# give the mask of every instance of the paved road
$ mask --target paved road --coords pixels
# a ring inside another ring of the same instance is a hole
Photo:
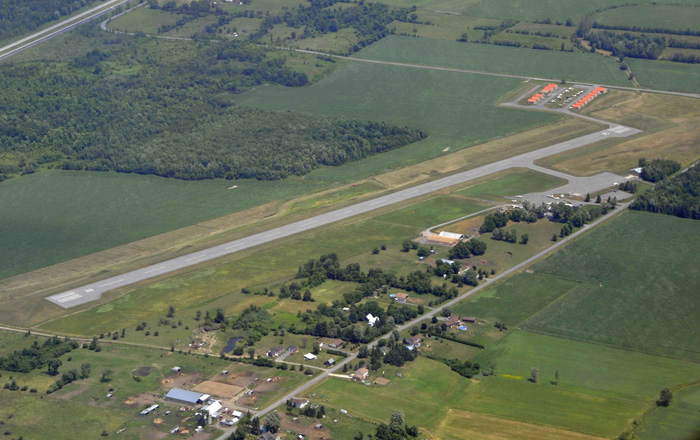
[[[71,17],[63,21],[34,33],[17,41],[0,48],[0,60],[4,59],[35,45],[68,31],[79,25],[98,17],[131,0],[110,0],[96,7]]]
[[[616,216],[625,211],[629,204],[619,204],[616,210],[583,227],[578,231],[567,237],[563,238],[553,245],[519,264],[495,276],[488,279],[473,289],[451,300],[446,302],[418,317],[395,328],[400,332],[407,330],[427,319],[437,316],[445,308],[449,308],[488,287],[497,281],[523,269],[539,259],[571,241],[590,229]],[[357,354],[352,354],[334,367],[328,369],[308,382],[301,385],[262,410],[255,413],[258,417],[262,418],[289,399],[300,395],[342,368],[346,364],[351,363],[357,358]],[[229,428],[216,440],[226,440],[231,434],[235,428]],[[390,338],[390,332],[367,345],[370,349],[377,345],[379,340]]]
[[[640,133],[637,129],[613,124],[607,129],[547,147],[442,178],[340,209],[286,225],[230,242],[159,263],[50,296],[46,299],[63,308],[70,308],[94,301],[100,298],[103,293],[112,290],[228,255],[266,243],[313,229],[421,196],[513,167],[529,167],[535,160],[597,142],[610,137],[625,137]]]

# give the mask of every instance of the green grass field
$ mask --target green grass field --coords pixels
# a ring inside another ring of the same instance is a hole
[[[73,440],[77,438],[101,438],[100,434],[105,430],[112,434],[122,427],[134,416],[122,411],[117,411],[84,405],[77,403],[55,399],[49,399],[41,395],[15,391],[0,390],[0,417],[3,421],[2,430],[17,438],[21,436],[26,439],[35,438],[49,438],[59,440]],[[124,438],[134,439],[138,437],[127,434]]]
[[[410,8],[415,6],[419,9],[438,11],[455,12],[462,12],[467,5],[469,4],[478,2],[478,0],[384,0],[382,3],[395,6]]]
[[[510,170],[504,175],[494,174],[491,180],[468,187],[454,193],[473,198],[495,200],[493,201],[504,202],[506,197],[535,192],[539,192],[565,185],[567,181],[557,177],[527,169],[520,169],[516,170]]]
[[[328,406],[346,409],[350,415],[376,422],[386,420],[394,409],[403,409],[408,423],[432,431],[451,409],[459,409],[533,423],[542,424],[611,438],[619,434],[633,417],[642,411],[646,405],[624,399],[591,395],[559,389],[553,386],[534,384],[521,380],[493,377],[477,382],[459,376],[440,363],[423,358],[419,358],[402,369],[402,378],[389,373],[390,384],[366,386],[332,378],[309,390],[306,395],[316,394],[315,400]]]
[[[489,205],[459,197],[442,195],[381,216],[375,217],[375,220],[384,222],[424,228],[449,221],[454,219],[475,213],[490,207]]]
[[[700,357],[696,336],[700,330],[697,319],[700,314],[700,305],[696,300],[697,286],[700,282],[700,269],[696,263],[696,249],[700,242],[700,223],[669,216],[644,213],[627,212],[576,240],[564,249],[532,267],[534,272],[572,279],[581,283],[558,301],[554,302],[524,324],[525,328],[554,335],[698,361]]]
[[[613,6],[621,6],[630,3],[626,0],[591,0],[584,2],[576,0],[486,0],[478,3],[467,9],[468,14],[479,16],[505,19],[506,18],[527,21],[543,20],[549,18],[554,22],[564,22],[571,16],[576,24],[587,14]],[[692,0],[642,0],[634,3],[638,4],[683,4],[692,5],[696,3]]]
[[[497,108],[494,103],[521,84],[518,80],[497,78],[360,63],[347,63],[310,87],[286,88],[273,86],[259,87],[236,98],[240,104],[266,108],[302,110],[317,114],[337,115],[352,119],[370,119],[424,130],[429,136],[422,141],[360,161],[336,167],[316,170],[305,176],[305,181],[320,181],[333,182],[374,175],[478,144],[498,136],[503,136],[556,121],[559,117],[548,114]]]
[[[626,61],[629,65],[638,82],[644,87],[659,89],[675,90],[683,92],[697,93],[700,89],[699,83],[697,79],[700,74],[700,66],[691,64],[679,63],[668,61],[633,59],[627,58]]]
[[[645,5],[620,7],[602,12],[595,15],[595,19],[598,23],[609,26],[631,26],[660,28],[678,30],[685,30],[687,29],[696,30],[700,29],[700,8],[696,6]]]
[[[152,176],[140,176],[107,172],[57,171],[42,172],[11,179],[0,184],[0,236],[4,237],[0,244],[0,278],[7,277],[196,223],[278,199],[288,198],[310,190],[314,185],[291,180],[277,181],[244,180],[235,182],[239,188],[228,190],[234,183],[222,179],[194,182],[189,182]]]
[[[509,330],[508,336],[480,354],[475,360],[485,365],[492,360],[496,365],[496,374],[522,377],[526,379],[530,377],[531,368],[535,367],[539,369],[539,382],[544,386],[553,386],[550,381],[555,381],[555,371],[559,371],[560,377],[557,389],[596,395],[612,396],[637,401],[641,403],[658,396],[660,390],[700,379],[700,364],[696,363],[581,342],[517,330]]]
[[[147,34],[153,35],[157,34],[160,26],[165,25],[175,25],[178,19],[178,14],[157,9],[152,9],[147,6],[138,8],[109,22],[108,28],[128,32],[143,32]]]
[[[603,57],[592,54],[534,50],[485,44],[459,42],[397,36],[390,36],[358,52],[355,57],[377,60],[456,68],[478,71],[570,80],[596,82],[612,85],[628,85],[628,81],[616,62],[610,58]]]
[[[674,392],[672,404],[666,408],[656,408],[649,418],[645,420],[642,430],[638,437],[641,440],[653,440],[661,438],[671,440],[680,440],[697,439],[700,434],[700,400],[700,386],[696,385],[675,393]]]
[[[501,282],[463,301],[456,306],[452,308],[453,312],[462,316],[472,316],[477,318],[503,322],[510,327],[514,327],[535,314],[552,302],[577,286],[578,282],[542,274],[520,273]]]

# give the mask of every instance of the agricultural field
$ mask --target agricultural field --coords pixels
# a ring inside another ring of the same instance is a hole
[[[570,17],[577,24],[585,15],[614,6],[622,6],[630,3],[626,0],[593,0],[582,3],[576,0],[490,0],[479,2],[468,8],[466,12],[471,15],[486,17],[531,21],[549,19],[553,22],[559,22],[563,23]],[[693,0],[643,0],[635,3],[641,5],[648,4],[663,5],[694,5]]]
[[[455,41],[460,38],[463,33],[467,33],[473,40],[477,35],[481,35],[483,31],[478,30],[474,30],[474,26],[500,26],[501,20],[453,14],[447,14],[430,10],[417,10],[416,14],[418,18],[416,23],[397,21],[392,22],[389,27],[395,30],[396,34]]]
[[[683,92],[696,93],[700,92],[700,88],[697,79],[700,74],[700,67],[696,64],[690,64],[659,60],[631,59],[627,57],[626,61],[629,65],[636,79],[642,87],[670,90],[674,90]]]
[[[451,371],[443,364],[423,358],[419,358],[401,369],[402,378],[388,373],[389,384],[366,386],[332,378],[311,389],[306,393],[316,394],[318,403],[347,410],[351,415],[375,422],[386,420],[394,409],[402,409],[408,422],[428,431],[440,429],[441,423],[451,410],[462,410],[560,429],[567,429],[591,435],[609,438],[620,434],[632,417],[642,412],[646,404],[608,396],[586,394],[580,391],[574,392],[557,388],[553,385],[533,384],[521,379],[489,377],[480,381],[467,379]]]
[[[694,259],[694,251],[700,238],[697,222],[680,218],[645,213],[629,212],[611,220],[531,268],[535,273],[567,278],[581,283],[559,300],[551,304],[523,324],[523,328],[563,337],[696,361],[700,359],[695,336],[698,332],[696,316],[700,313],[694,294],[700,273]],[[629,258],[634,254],[634,264],[629,264]]]
[[[619,64],[612,59],[592,54],[534,50],[483,44],[397,36],[390,36],[358,52],[354,57],[386,61],[455,68],[479,71],[546,78],[593,82],[604,84],[626,86],[629,82],[623,72],[619,70]]]
[[[700,386],[696,385],[674,392],[672,405],[666,408],[658,408],[652,412],[650,416],[646,418],[638,436],[640,440],[652,440],[660,438],[664,438],[670,440],[685,440],[695,438],[700,430],[700,423],[698,417],[700,410]]]
[[[253,179],[236,182],[237,188],[229,189],[234,184],[223,179],[192,182],[156,177],[104,172],[51,170],[11,179],[0,183],[0,204],[5,207],[0,214],[0,235],[6,238],[0,244],[0,279],[10,276],[179,228],[271,201],[296,196],[312,189],[314,184],[292,181],[262,181]]]
[[[334,115],[352,119],[360,118],[387,122],[422,130],[429,136],[424,140],[353,163],[347,163],[342,166],[316,170],[305,176],[305,181],[342,181],[374,175],[436,157],[484,142],[498,136],[505,136],[550,123],[560,119],[554,115],[495,107],[496,102],[520,84],[517,80],[506,79],[360,63],[347,63],[323,79],[308,87],[293,89],[273,86],[259,87],[245,93],[238,98],[239,103],[257,107],[299,110],[316,114]]]
[[[652,28],[660,28],[684,31],[688,29],[693,30],[700,30],[700,8],[696,6],[677,6],[658,4],[650,5],[626,6],[607,10],[595,15],[595,21],[602,25],[609,26],[637,26],[643,28],[647,27]]]
[[[544,191],[565,185],[568,181],[551,175],[528,169],[512,169],[502,173],[496,174],[489,176],[489,180],[455,191],[455,194],[463,195],[470,198],[492,200],[498,202],[505,202],[507,197],[512,197],[517,195]]]
[[[420,10],[454,12],[458,13],[463,11],[466,5],[478,2],[478,0],[387,0],[380,2],[388,5],[411,8],[411,7],[415,6]]]
[[[496,366],[496,375],[529,379],[532,367],[539,369],[539,381],[545,386],[555,386],[559,389],[574,392],[582,392],[594,395],[607,395],[642,402],[658,397],[660,390],[690,383],[700,378],[700,365],[694,362],[685,361],[549,336],[510,328],[508,335],[487,350],[483,351],[474,359],[484,366],[493,361]],[[558,384],[555,376],[557,370],[559,374]]]
[[[508,326],[513,328],[538,312],[543,308],[576,287],[578,283],[574,281],[542,274],[521,273],[506,279],[474,296],[467,299],[452,308],[453,313],[463,316],[467,316],[494,321],[504,322]]]

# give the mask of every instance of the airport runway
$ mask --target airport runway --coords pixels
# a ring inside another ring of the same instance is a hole
[[[47,297],[48,301],[66,309],[98,300],[105,292],[132,284],[228,255],[266,243],[313,229],[401,202],[425,195],[435,191],[483,177],[496,172],[515,167],[530,167],[534,161],[555,154],[574,149],[612,137],[627,137],[637,134],[641,130],[613,124],[607,129],[537,150],[445,177],[350,206],[243,238],[116,276]]]

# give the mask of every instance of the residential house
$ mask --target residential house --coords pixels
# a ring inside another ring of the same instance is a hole
[[[378,317],[374,317],[372,314],[368,314],[366,317],[368,324],[370,327],[374,327],[378,322]]]
[[[332,341],[327,345],[331,348],[336,349],[337,349],[341,347],[343,345],[344,341],[341,339],[336,339]]]
[[[290,345],[289,347],[288,345],[287,351],[288,351],[292,354],[298,352],[299,348],[298,346]]]
[[[272,348],[268,351],[267,356],[272,357],[276,357],[283,353],[285,350],[286,349],[282,346],[278,346]]]
[[[369,371],[366,367],[362,367],[358,369],[357,369],[353,375],[354,376],[352,376],[354,380],[363,381],[367,379],[369,375]]]
[[[452,327],[460,325],[460,316],[455,314],[451,314],[445,322],[446,326],[448,327]]]
[[[407,300],[409,296],[407,293],[403,293],[397,293],[394,298],[396,302],[400,302],[405,303]]]
[[[298,408],[303,408],[310,402],[306,399],[300,398],[291,398],[290,401],[293,407]]]

